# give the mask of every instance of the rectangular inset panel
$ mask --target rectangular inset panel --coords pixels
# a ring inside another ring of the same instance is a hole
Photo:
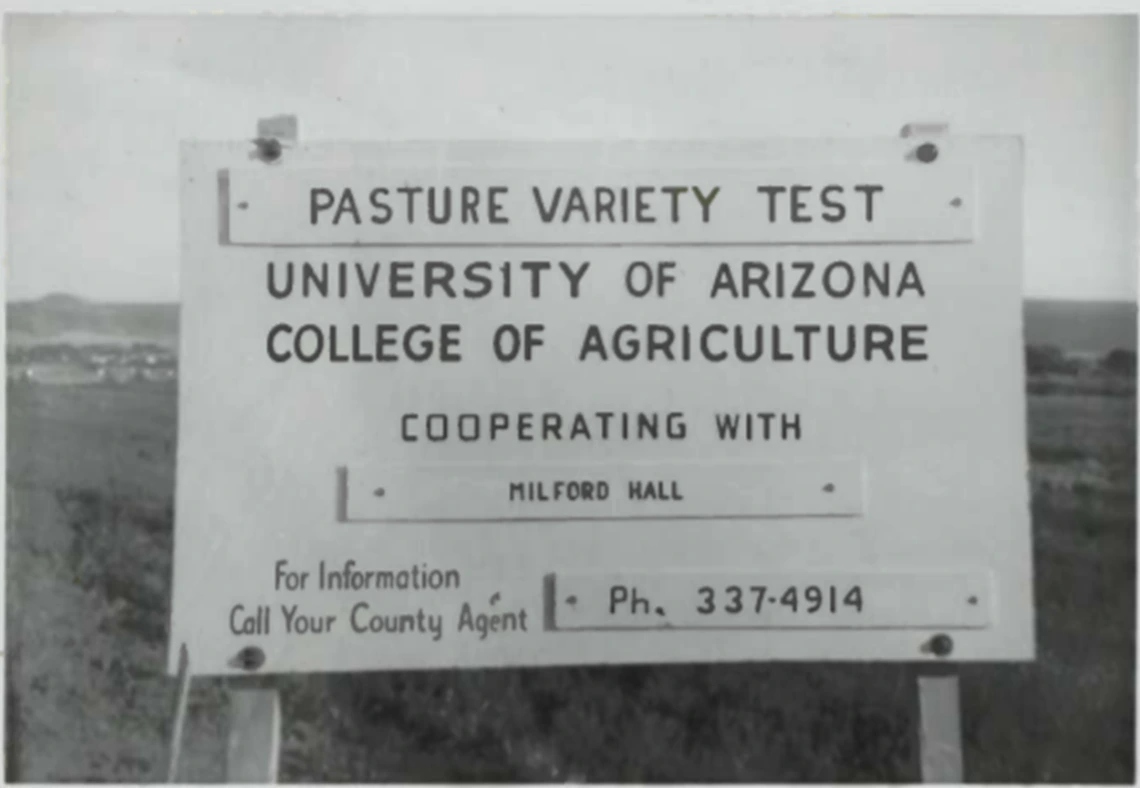
[[[789,516],[853,516],[861,514],[864,496],[862,466],[858,460],[824,460],[789,464],[667,463],[596,465],[469,465],[349,467],[338,472],[340,518],[350,521],[458,521],[677,518],[732,518]]]
[[[985,572],[960,573],[798,572],[756,570],[748,573],[700,572],[579,574],[555,575],[553,608],[556,629],[761,628],[976,628],[988,626],[990,605],[989,578]]]
[[[524,245],[791,244],[969,242],[975,235],[974,177],[970,167],[950,161],[924,164],[900,157],[879,163],[855,162],[845,165],[730,169],[670,167],[649,171],[608,168],[584,161],[572,169],[508,169],[491,171],[476,167],[366,169],[236,169],[229,171],[229,244],[274,246],[385,245]]]

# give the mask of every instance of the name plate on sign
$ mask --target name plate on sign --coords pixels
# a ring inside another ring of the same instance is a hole
[[[439,174],[400,166],[373,170],[237,169],[226,171],[228,194],[228,242],[235,245],[492,246],[686,245],[968,242],[974,238],[973,174],[968,165],[918,169],[903,160],[885,164],[763,168],[741,174],[739,168],[670,173],[669,183],[662,182],[660,172],[586,163],[573,170],[535,172],[520,169],[490,172],[486,168],[452,167]]]
[[[716,573],[679,572],[659,573],[558,574],[554,578],[554,621],[556,629],[841,628],[983,628],[989,624],[989,576],[985,573],[786,572],[757,570],[748,572]]]
[[[613,520],[684,518],[688,519],[814,516],[857,516],[862,512],[864,484],[861,462],[854,460],[827,460],[789,464],[663,463],[634,463],[603,465],[444,465],[432,467],[385,466],[340,468],[338,472],[340,520],[350,522],[417,521],[562,520],[590,519]]]

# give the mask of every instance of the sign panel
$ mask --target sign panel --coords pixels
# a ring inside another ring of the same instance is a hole
[[[848,572],[820,574],[790,574],[778,571],[767,573],[677,573],[555,576],[554,595],[555,624],[561,629],[682,628],[818,628],[827,629],[930,628],[957,629],[986,627],[989,623],[988,579],[985,574]]]
[[[790,464],[654,463],[552,465],[481,465],[422,467],[345,468],[341,473],[343,522],[547,520],[590,519],[617,520],[674,518],[691,519],[859,515],[862,508],[862,477],[859,462],[827,460]]]
[[[229,242],[252,245],[460,245],[641,244],[728,244],[962,242],[973,238],[974,200],[972,169],[964,162],[923,173],[904,160],[864,164],[703,171],[672,165],[670,169],[632,170],[604,161],[590,173],[579,169],[446,167],[435,171],[402,167],[347,172],[318,169],[294,169],[265,172],[229,171]]]
[[[187,143],[183,148],[183,307],[172,655],[186,642],[197,674],[240,673],[243,649],[260,649],[259,672],[729,660],[923,660],[937,635],[955,660],[1022,660],[1034,655],[1021,312],[1021,148],[1014,138],[947,138],[934,157],[916,157],[914,140],[739,143],[323,143],[292,146],[273,164],[250,159],[247,144]]]

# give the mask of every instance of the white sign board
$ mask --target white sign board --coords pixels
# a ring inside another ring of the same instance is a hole
[[[736,660],[1024,660],[1034,656],[1021,301],[1021,146],[1014,138],[948,138],[920,157],[915,140],[742,143],[325,143],[288,146],[272,164],[251,157],[249,144],[189,143],[183,146],[182,350],[172,652],[186,642],[196,674],[239,673],[242,649],[260,649],[264,672]]]

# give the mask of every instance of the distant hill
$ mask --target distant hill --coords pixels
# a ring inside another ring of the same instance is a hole
[[[178,338],[178,305],[174,303],[119,303],[91,302],[70,295],[50,295],[37,300],[9,302],[7,306],[8,343],[13,345],[55,342],[69,342],[75,344],[146,341],[177,348]]]
[[[142,341],[177,347],[178,337],[178,303],[157,303],[147,304],[90,302],[70,295],[51,295],[35,301],[12,302],[8,304],[8,336],[10,344],[65,342],[77,344]],[[1083,302],[1028,299],[1024,305],[1026,344],[1055,346],[1068,353],[1093,354],[1101,355],[1116,348],[1135,350],[1137,346],[1137,304],[1133,302]]]

